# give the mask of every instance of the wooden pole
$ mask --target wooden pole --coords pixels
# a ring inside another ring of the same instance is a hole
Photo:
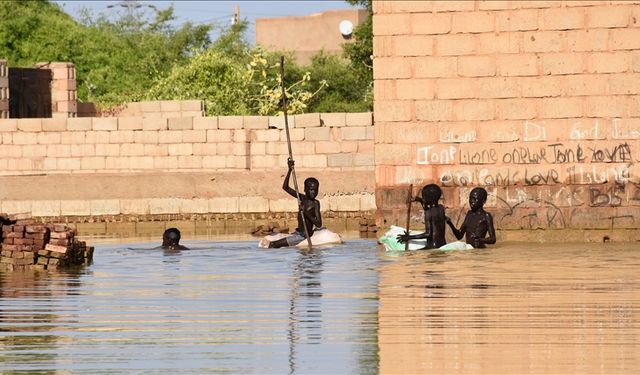
[[[287,109],[287,105],[285,88],[284,75],[284,56],[281,56],[280,61],[281,89],[282,87],[282,99],[284,119],[289,156],[290,159],[293,160],[292,148],[291,144],[288,124]],[[312,244],[307,227],[306,220],[304,214],[303,208],[301,204],[301,200],[298,188],[297,177],[296,179],[295,168],[292,168],[292,175],[294,183],[294,188],[296,192],[296,198],[297,196],[299,214],[301,215],[304,229],[309,249],[310,251],[312,248]]]
[[[407,206],[406,230],[407,235],[411,234],[410,233],[409,230],[410,224],[411,210],[412,200],[412,189],[413,185],[411,184],[410,184],[408,193]],[[409,241],[408,238],[405,244],[405,251],[409,251]]]

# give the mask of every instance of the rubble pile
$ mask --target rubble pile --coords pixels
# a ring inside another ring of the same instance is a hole
[[[3,219],[2,231],[0,236],[1,242],[0,270],[22,270],[26,269],[47,270],[52,270],[64,267],[83,265],[89,265],[92,261],[94,248],[86,245],[84,241],[77,240],[75,230],[64,224],[42,224],[31,218],[20,218],[13,220],[9,219]]]

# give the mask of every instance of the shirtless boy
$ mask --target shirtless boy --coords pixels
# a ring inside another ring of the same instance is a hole
[[[300,199],[300,205],[297,217],[298,225],[295,232],[284,238],[269,243],[269,248],[276,248],[288,246],[294,246],[307,239],[304,226],[305,221],[308,235],[312,236],[315,229],[322,227],[322,220],[320,212],[320,203],[316,198],[319,191],[319,181],[313,177],[309,177],[304,182],[304,194],[299,193]],[[282,188],[290,195],[297,198],[297,192],[289,186],[290,182],[290,177],[294,167],[294,159],[288,158],[288,171],[285,177]],[[304,214],[304,222],[301,214]]]
[[[427,239],[425,249],[433,249],[438,248],[446,244],[445,235],[445,222],[446,218],[444,205],[437,204],[442,194],[440,187],[434,184],[429,184],[424,186],[421,193],[422,198],[415,199],[422,203],[424,212],[425,232],[416,235],[402,234],[397,236],[398,242],[403,243],[412,239]]]
[[[476,248],[485,248],[487,244],[495,244],[496,238],[492,215],[484,210],[483,207],[487,199],[487,191],[483,188],[477,187],[472,190],[469,196],[469,203],[470,209],[467,213],[460,229],[456,229],[451,220],[447,216],[447,223],[459,241],[466,233],[466,242]]]

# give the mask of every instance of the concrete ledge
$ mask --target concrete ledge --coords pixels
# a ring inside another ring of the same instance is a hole
[[[269,171],[205,172],[145,173],[111,174],[104,173],[94,174],[62,174],[15,176],[0,176],[0,202],[11,201],[71,200],[141,199],[154,198],[221,198],[247,196],[259,196],[268,199],[277,199],[288,198],[281,188],[286,168],[279,168]],[[374,193],[374,171],[312,171],[296,167],[298,181],[300,185],[304,179],[311,176],[316,177],[320,182],[320,196],[335,194]]]
[[[208,173],[199,172],[185,173],[89,174],[61,174],[30,176],[0,176],[0,212],[11,213],[31,212],[34,216],[47,217],[60,217],[119,215],[207,214],[218,213],[264,213],[289,211],[294,212],[297,208],[294,198],[288,196],[281,188],[285,170],[275,169],[271,171],[249,172],[245,171]],[[298,168],[297,175],[301,191],[304,179],[311,176],[316,177],[320,182],[320,199],[323,212],[336,211],[353,212],[375,209],[374,186],[374,171],[307,171]]]
[[[118,215],[82,216],[33,217],[40,222],[47,223],[63,223],[77,230],[79,236],[119,237],[148,236],[155,238],[160,238],[164,230],[171,227],[178,227],[183,234],[208,235],[243,234],[247,235],[259,225],[264,225],[274,222],[279,223],[280,227],[292,230],[297,225],[296,212],[275,212],[273,213],[246,213],[224,214],[169,214],[147,215]],[[323,215],[323,224],[327,227],[340,233],[347,231],[358,231],[360,221],[365,220],[372,222],[374,215],[374,211],[366,212],[328,212]]]

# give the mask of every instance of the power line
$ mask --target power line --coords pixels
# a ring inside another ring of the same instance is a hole
[[[231,19],[233,18],[233,14],[225,14],[225,15],[209,19],[201,21],[194,22],[190,22],[194,25],[199,25],[203,24],[212,23],[218,20],[225,19],[223,18]]]

